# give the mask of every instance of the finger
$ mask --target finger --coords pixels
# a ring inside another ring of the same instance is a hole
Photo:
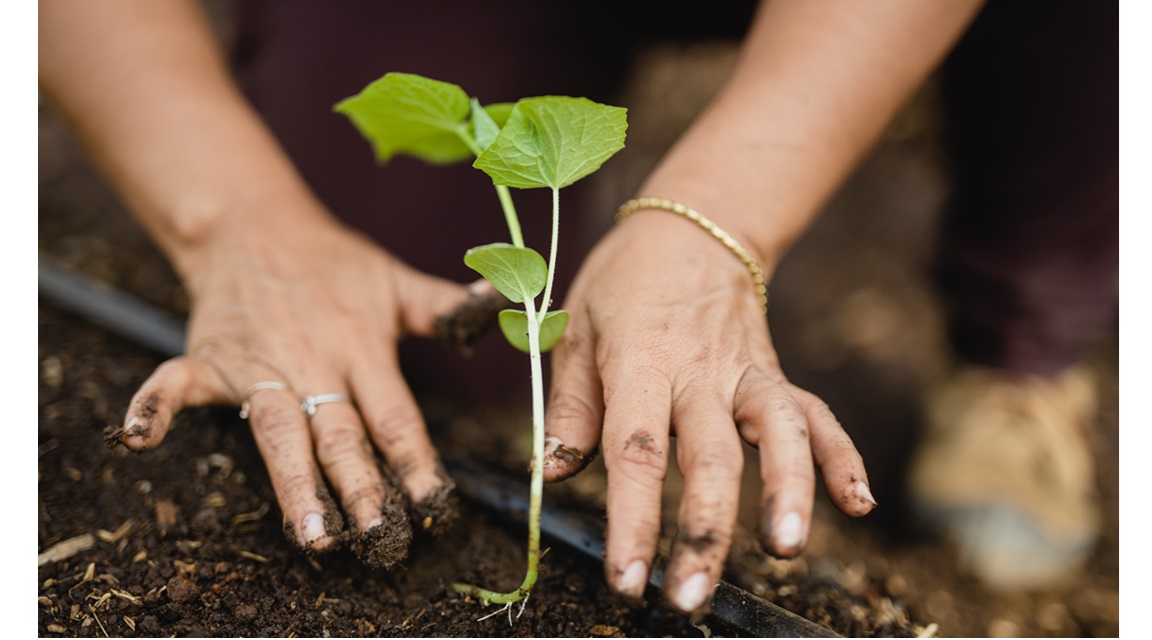
[[[352,518],[357,532],[354,550],[364,563],[375,568],[389,568],[406,558],[412,537],[412,530],[403,505],[403,498],[384,478],[378,469],[374,450],[366,435],[365,427],[354,405],[349,402],[336,402],[319,406],[310,420],[318,461],[341,501],[344,513]]]
[[[160,365],[134,395],[126,413],[123,431],[121,437],[124,444],[132,450],[147,450],[158,446],[165,436],[175,415],[187,407],[217,403],[236,402],[232,392],[208,365],[197,359],[180,355]]]
[[[608,585],[623,596],[638,599],[642,597],[655,554],[661,527],[661,510],[662,490],[668,463],[671,392],[663,375],[632,372],[605,379],[604,458],[608,478],[606,499],[607,523],[605,551],[605,570]]]
[[[562,480],[580,471],[592,460],[599,442],[604,416],[603,390],[595,360],[591,337],[570,324],[570,331],[556,346],[552,359],[553,382],[545,420],[545,452],[544,477],[547,482]]]
[[[481,302],[490,299],[496,290],[485,283],[471,287],[421,272],[396,260],[394,274],[400,303],[402,327],[406,333],[423,337],[442,337],[449,340],[457,339],[450,336],[440,336],[444,331],[442,318],[447,318],[463,306],[467,306],[470,302],[483,312],[484,306]],[[504,303],[487,312],[494,315]]]
[[[409,389],[400,376],[394,353],[372,358],[374,364],[358,364],[350,379],[353,393],[359,404],[361,413],[372,440],[384,456],[391,470],[395,473],[411,501],[416,504],[442,493],[447,483],[437,454],[430,440],[423,418]]]
[[[866,515],[878,505],[871,492],[863,460],[850,438],[826,404],[820,398],[809,392],[795,387],[791,387],[792,394],[802,406],[809,425],[813,457],[822,475],[827,493],[835,506],[847,515],[855,517]]]
[[[329,494],[313,456],[313,440],[304,414],[297,399],[290,392],[279,390],[268,390],[253,395],[249,400],[249,418],[254,438],[268,469],[270,479],[285,519],[285,533],[303,548],[318,552],[335,549],[344,525],[342,517]]]
[[[763,485],[760,526],[761,542],[767,551],[779,557],[793,557],[801,552],[806,543],[810,526],[814,495],[815,473],[810,445],[809,422],[803,409],[787,388],[756,373],[748,373],[738,388],[736,418],[750,443],[758,447],[761,477]]]
[[[711,596],[723,570],[737,516],[743,460],[743,451],[732,417],[730,405],[721,398],[693,394],[679,399],[673,411],[673,420],[677,434],[677,458],[685,481],[678,518],[678,530],[665,583],[665,590],[673,604],[685,613],[701,609]]]

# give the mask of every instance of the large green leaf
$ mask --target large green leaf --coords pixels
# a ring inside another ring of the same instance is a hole
[[[498,319],[502,332],[509,343],[516,348],[526,353],[530,353],[527,329],[527,315],[523,310],[505,309],[500,312]],[[552,349],[562,336],[568,324],[569,317],[567,312],[563,310],[548,311],[541,325],[539,339],[541,352],[546,352]]]
[[[466,265],[478,272],[496,288],[513,302],[521,303],[528,299],[533,299],[542,292],[547,281],[547,264],[543,257],[534,250],[505,243],[494,243],[467,250],[464,259]]]
[[[457,85],[405,73],[389,73],[370,84],[357,95],[343,100],[335,106],[335,110],[348,116],[366,139],[370,141],[380,162],[386,162],[398,153],[409,154],[435,164],[447,164],[471,158],[473,154],[456,132],[464,126],[471,107],[468,95]]]
[[[479,156],[473,165],[489,175],[495,184],[519,188],[563,188],[594,172],[609,158],[623,147],[627,125],[625,109],[601,104],[584,98],[548,96],[519,100],[499,134]]]

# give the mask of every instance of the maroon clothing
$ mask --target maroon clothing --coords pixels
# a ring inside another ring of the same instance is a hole
[[[1118,110],[1118,7],[1115,3],[1060,0],[1052,2],[990,2],[953,53],[944,70],[944,96],[950,122],[955,181],[953,199],[941,229],[937,274],[948,305],[953,346],[962,359],[1027,373],[1052,374],[1080,359],[1082,348],[1116,317],[1118,261]]]

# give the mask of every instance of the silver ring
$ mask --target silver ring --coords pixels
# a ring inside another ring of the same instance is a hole
[[[287,390],[287,386],[282,383],[274,381],[258,382],[250,386],[244,393],[239,414],[242,419],[247,419],[250,414],[250,399],[256,393],[262,390]]]
[[[333,394],[309,395],[304,397],[301,404],[301,408],[309,418],[315,415],[319,405],[327,403],[348,401],[343,394],[331,393]]]

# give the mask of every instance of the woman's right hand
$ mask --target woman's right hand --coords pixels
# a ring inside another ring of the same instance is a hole
[[[286,224],[255,224],[259,216],[237,216],[182,265],[192,302],[186,354],[163,363],[137,391],[124,418],[123,444],[137,451],[157,447],[182,408],[208,404],[247,405],[250,424],[283,513],[286,535],[304,549],[320,552],[334,548],[343,540],[345,519],[356,536],[354,544],[363,559],[375,566],[388,566],[403,558],[412,531],[402,505],[409,504],[419,527],[440,525],[427,519],[446,498],[452,486],[429,439],[422,416],[398,368],[396,342],[405,335],[431,336],[436,320],[468,299],[470,288],[418,272],[320,211],[285,216]],[[310,418],[302,408],[303,397],[336,394],[345,399],[319,404]],[[377,450],[402,486],[403,498],[387,482],[377,461]],[[400,550],[371,544],[382,537],[403,542]]]

